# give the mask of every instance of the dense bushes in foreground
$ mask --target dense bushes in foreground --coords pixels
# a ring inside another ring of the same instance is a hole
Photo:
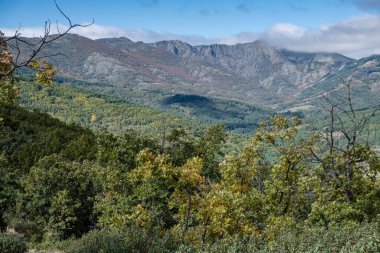
[[[85,235],[81,238],[77,240],[72,240],[64,242],[59,246],[67,253],[82,253],[103,252],[122,253],[126,252],[137,253],[150,252],[155,253],[174,252],[180,247],[180,239],[173,236],[157,236],[157,234],[150,234],[138,229],[134,229],[126,231],[106,230],[94,230]]]
[[[26,252],[27,249],[26,244],[23,240],[18,237],[11,235],[3,233],[0,233],[0,252],[3,253],[22,253]]]
[[[380,163],[378,155],[352,131],[344,132],[349,138],[353,133],[356,141],[345,144],[346,140],[333,132],[327,140],[319,134],[300,135],[301,122],[295,117],[289,119],[278,115],[273,117],[270,122],[262,123],[249,144],[236,155],[226,155],[221,148],[227,137],[222,126],[216,125],[197,135],[183,128],[167,130],[159,140],[142,136],[130,130],[123,135],[115,135],[104,132],[97,135],[78,126],[66,125],[41,113],[27,111],[17,107],[1,105],[0,116],[3,120],[0,135],[0,216],[2,223],[13,227],[34,245],[55,245],[69,252],[293,252],[376,252],[379,246],[380,190]]]
[[[380,229],[379,224],[373,223],[369,224],[350,226],[343,229],[340,227],[333,227],[328,230],[321,228],[308,228],[308,227],[288,229],[281,232],[273,240],[263,237],[239,237],[238,235],[215,240],[214,242],[204,243],[191,243],[178,239],[178,236],[170,235],[160,236],[156,234],[149,234],[137,229],[130,231],[100,230],[95,230],[79,239],[67,241],[57,246],[67,253],[81,253],[104,252],[121,253],[125,252],[152,253],[167,252],[188,253],[192,252],[203,253],[217,253],[230,252],[239,253],[260,252],[264,253],[287,252],[301,252],[306,253],[319,252],[323,253],[334,252],[356,252],[375,253],[380,251]]]

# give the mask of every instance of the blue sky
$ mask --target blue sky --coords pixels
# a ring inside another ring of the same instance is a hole
[[[234,0],[127,0],[123,1],[111,0],[98,1],[94,0],[58,0],[58,3],[64,12],[76,23],[85,23],[95,19],[95,24],[90,28],[75,32],[91,38],[126,36],[134,40],[149,42],[165,39],[180,39],[193,44],[221,43],[230,44],[247,42],[257,39],[265,39],[276,46],[303,51],[337,51],[353,57],[359,57],[380,51],[377,47],[380,41],[374,40],[371,36],[375,32],[380,34],[380,30],[376,30],[376,26],[379,21],[380,0]],[[55,7],[53,0],[0,0],[1,4],[0,13],[0,30],[8,34],[21,24],[24,29],[20,31],[26,36],[38,35],[41,30],[45,20],[49,19],[63,25],[67,24]],[[370,37],[370,45],[365,45],[357,40],[366,36]],[[357,45],[347,45],[347,36],[351,33],[354,41]],[[335,33],[340,40],[334,43],[333,38]],[[301,45],[314,42],[309,48]],[[314,45],[316,41],[320,41],[320,46]],[[361,33],[355,37],[357,30]],[[335,43],[342,46],[334,46]]]

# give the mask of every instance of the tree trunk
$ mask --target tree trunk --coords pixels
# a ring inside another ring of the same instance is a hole
[[[190,215],[191,207],[191,196],[190,192],[188,192],[187,207],[187,212],[186,214],[184,227],[183,234],[185,234],[187,232],[188,228],[188,224]]]

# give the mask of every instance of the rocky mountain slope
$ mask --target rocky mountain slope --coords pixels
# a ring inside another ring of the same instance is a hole
[[[231,45],[211,45],[193,46],[180,41],[164,41],[153,43],[134,42],[126,38],[116,38],[93,40],[76,35],[69,34],[46,48],[45,53],[48,54],[60,52],[64,55],[49,59],[56,67],[60,76],[96,83],[105,83],[134,90],[161,91],[174,94],[181,93],[242,100],[251,104],[272,106],[291,101],[301,101],[305,98],[315,95],[319,92],[336,88],[341,83],[337,76],[351,77],[356,81],[370,86],[369,92],[378,93],[380,80],[379,68],[379,56],[374,56],[358,60],[351,59],[340,54],[328,53],[310,53],[296,52],[275,48],[262,41],[257,41],[250,43]]]
[[[276,49],[261,41],[256,41],[251,43],[239,44],[230,46],[226,45],[194,46],[178,41],[163,41],[154,44],[155,46],[166,49],[174,54],[186,59],[200,59],[211,64],[222,66],[232,71],[239,76],[244,78],[252,84],[256,84],[269,90],[280,96],[293,96],[306,87],[328,74],[335,73],[345,65],[353,60],[338,54],[314,53],[302,53]]]
[[[348,82],[351,82],[352,93],[354,102],[357,108],[361,108],[376,107],[380,106],[380,101],[379,97],[380,91],[380,55],[371,55],[373,56],[363,58],[358,60],[347,63],[345,67],[340,70],[335,74],[330,74],[321,79],[310,86],[305,88],[298,96],[288,103],[281,105],[285,108],[290,109],[299,107],[300,108],[307,106],[311,109],[316,106],[321,97],[326,95],[347,97],[347,89],[343,83],[342,79]]]

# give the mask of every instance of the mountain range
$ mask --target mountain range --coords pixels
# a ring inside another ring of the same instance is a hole
[[[78,35],[68,34],[45,48],[46,55],[59,53],[63,54],[49,59],[57,69],[59,76],[94,83],[111,85],[117,88],[173,94],[190,94],[208,97],[237,100],[254,105],[268,107],[274,109],[298,107],[310,102],[310,98],[316,97],[332,90],[340,89],[342,83],[340,78],[351,79],[366,102],[377,103],[377,96],[380,90],[380,54],[357,60],[353,59],[337,53],[312,53],[298,52],[275,48],[263,41],[232,45],[221,45],[217,44],[193,46],[181,41],[162,41],[154,43],[133,42],[127,38],[112,38],[92,40]]]

